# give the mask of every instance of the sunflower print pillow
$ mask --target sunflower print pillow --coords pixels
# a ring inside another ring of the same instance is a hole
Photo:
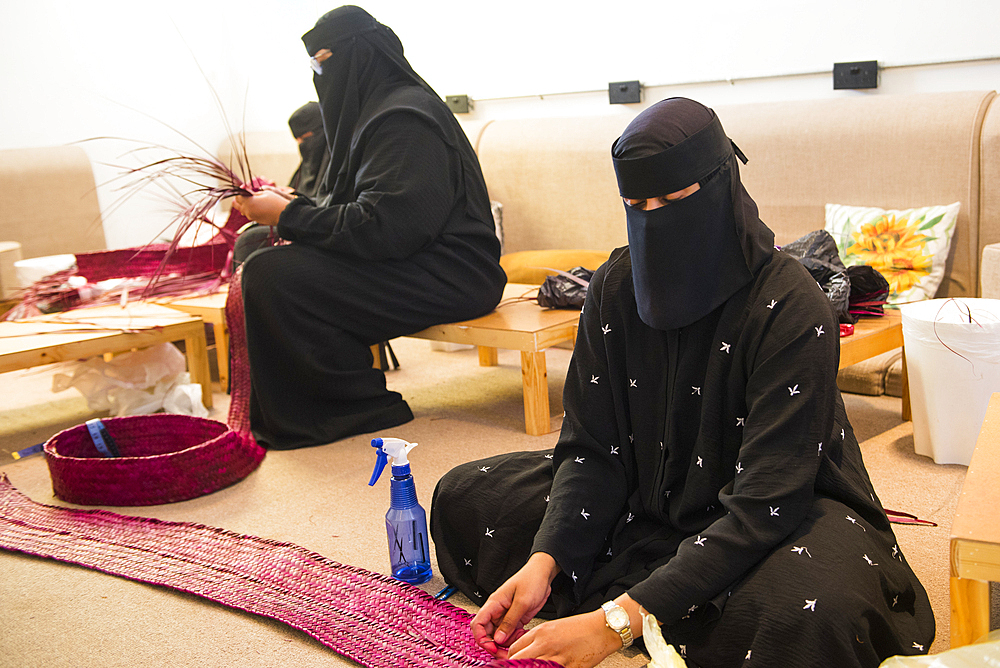
[[[893,305],[933,298],[944,276],[945,266],[960,206],[958,202],[948,205],[899,210],[826,204],[825,228],[835,240],[841,258],[846,266],[869,265],[879,271],[891,285],[887,304]]]

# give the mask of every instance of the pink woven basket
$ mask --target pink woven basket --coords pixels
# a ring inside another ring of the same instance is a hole
[[[266,452],[253,438],[249,425],[249,379],[239,273],[232,278],[226,305],[226,313],[233,356],[230,411],[227,424],[214,420],[175,414],[141,415],[103,419],[103,423],[119,450],[119,457],[103,457],[95,445],[85,424],[55,434],[43,447],[56,497],[81,505],[128,506],[156,505],[187,500],[216,491],[242,480],[260,464]]]
[[[105,419],[103,423],[119,448],[121,457],[106,458],[96,449],[85,424],[55,434],[44,447],[55,495],[66,501],[83,505],[136,506],[170,503],[190,499],[216,491],[241,480],[259,465],[265,452],[255,443],[249,443],[225,424],[212,420],[183,415],[157,414]]]

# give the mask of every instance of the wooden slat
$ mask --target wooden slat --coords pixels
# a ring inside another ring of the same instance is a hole
[[[951,530],[951,648],[971,643],[989,631],[990,606],[988,581],[1000,581],[1000,487],[996,481],[996,473],[1000,464],[1000,393],[993,393],[962,488]]]

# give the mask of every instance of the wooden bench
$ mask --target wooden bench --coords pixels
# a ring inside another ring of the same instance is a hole
[[[575,341],[580,311],[573,309],[542,309],[535,302],[521,299],[536,296],[538,285],[507,283],[500,306],[489,314],[472,320],[434,326],[409,336],[435,341],[478,346],[480,366],[497,365],[497,349],[517,350],[521,352],[525,430],[529,435],[539,435],[551,432],[550,421],[545,350],[561,343]],[[854,335],[841,338],[841,368],[902,346],[901,315],[891,310],[882,318],[862,318],[856,325]],[[226,288],[212,295],[161,301],[161,303],[200,317],[213,326],[221,385],[226,388],[229,350],[225,316],[225,302],[227,293]],[[903,418],[908,420],[908,393],[904,376]],[[380,352],[376,344],[372,349],[375,367],[380,365]]]
[[[520,299],[536,296],[539,285],[507,283],[501,304],[491,313],[476,319],[431,327],[410,336],[436,341],[478,346],[480,366],[497,365],[497,348],[520,351],[526,434],[541,435],[551,432],[545,350],[562,342],[575,342],[580,313],[577,309],[541,309],[536,302]]]
[[[972,643],[990,631],[990,581],[1000,581],[1000,485],[997,481],[997,472],[1000,468],[1000,393],[994,393],[990,400],[984,422],[963,484],[951,530],[950,588],[951,610],[950,633],[950,646],[954,648]]]
[[[901,313],[897,310],[887,310],[883,317],[861,317],[855,325],[854,334],[840,338],[840,369],[903,346],[903,338],[901,322]],[[902,370],[902,419],[907,421],[911,420],[909,393],[904,350]]]
[[[4,372],[59,362],[76,360],[148,347],[163,342],[184,341],[188,367],[192,382],[202,385],[202,401],[206,408],[213,407],[204,324],[201,318],[158,305],[145,303],[132,303],[123,308],[114,306],[80,309],[20,320],[0,322],[0,372]]]
[[[532,436],[551,432],[550,422],[545,349],[563,342],[575,342],[579,310],[541,309],[534,301],[517,300],[537,294],[538,285],[510,283],[506,286],[502,303],[492,313],[476,319],[431,327],[410,336],[415,338],[478,346],[481,366],[497,365],[497,348],[521,351],[521,358],[526,432]],[[225,316],[226,289],[210,295],[159,301],[164,305],[197,316],[213,326],[220,379],[224,389],[227,385],[227,376],[229,348]],[[379,346],[373,346],[374,365],[379,366]]]

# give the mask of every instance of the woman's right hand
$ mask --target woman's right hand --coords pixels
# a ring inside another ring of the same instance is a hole
[[[536,551],[519,571],[512,576],[489,597],[471,623],[475,643],[495,656],[506,658],[508,647],[525,633],[525,625],[535,616],[545,603],[551,592],[551,583],[560,570],[554,559],[546,553]]]

